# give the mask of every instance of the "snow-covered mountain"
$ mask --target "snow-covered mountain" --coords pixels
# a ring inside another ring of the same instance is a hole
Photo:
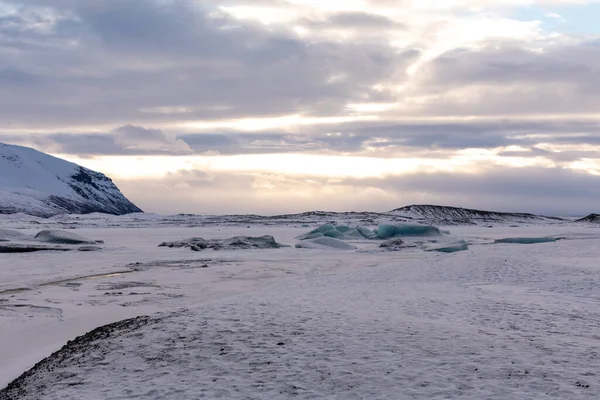
[[[538,215],[526,213],[512,213],[488,211],[436,205],[410,205],[390,211],[390,213],[399,216],[412,219],[416,221],[442,225],[457,225],[491,223],[551,223],[564,222],[562,218]]]
[[[110,178],[101,173],[93,171],[75,164],[26,147],[0,143],[0,214],[23,213],[44,217],[60,214],[73,213],[81,214],[95,212],[118,215],[142,211],[124,196]]]

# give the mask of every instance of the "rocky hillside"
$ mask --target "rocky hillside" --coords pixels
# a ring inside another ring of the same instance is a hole
[[[446,206],[430,205],[411,205],[390,211],[390,213],[420,222],[441,225],[457,225],[497,223],[515,224],[532,223],[550,223],[563,222],[563,219],[556,217],[551,217],[525,213],[510,213],[478,210]]]

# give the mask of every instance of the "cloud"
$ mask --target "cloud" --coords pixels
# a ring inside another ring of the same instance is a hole
[[[127,195],[142,206],[163,213],[198,213],[202,214],[247,213],[272,214],[313,210],[351,211],[355,210],[386,211],[410,204],[443,204],[501,211],[534,212],[552,215],[580,215],[597,210],[596,198],[600,195],[600,177],[563,169],[528,169],[491,167],[479,174],[448,173],[421,173],[365,179],[347,178],[336,179],[314,176],[301,176],[291,177],[283,174],[235,173],[208,173],[201,171],[178,171],[163,179],[143,180],[122,180],[117,182]],[[150,193],[164,193],[160,198]]]
[[[193,152],[192,148],[184,141],[157,129],[147,129],[142,127],[130,125],[126,125],[118,128],[113,131],[114,137],[114,143],[119,146],[125,151],[155,152],[155,154],[188,154]]]
[[[262,115],[306,113],[320,114],[342,112],[347,100],[377,96],[371,86],[393,74],[397,66],[409,61],[406,55],[398,54],[386,43],[355,44],[332,41],[305,43],[293,33],[280,29],[268,29],[251,22],[242,23],[214,9],[203,7],[192,1],[165,2],[154,0],[140,2],[131,0],[82,2],[33,0],[19,6],[19,11],[10,17],[16,27],[0,35],[0,102],[0,120],[10,121],[12,126],[35,128],[127,124],[145,125],[153,121],[171,121],[171,114],[159,111],[167,109],[186,109],[189,121]],[[52,15],[41,29],[32,28],[28,15],[38,19],[48,14]]]
[[[360,157],[413,165],[405,175],[353,181],[344,174],[327,179],[310,175],[315,166],[296,164],[293,175],[251,168],[253,163],[224,172],[196,166],[156,177],[156,181],[126,181],[134,196],[153,197],[151,209],[176,204],[192,211],[196,203],[220,211],[247,203],[241,188],[256,197],[247,209],[270,211],[271,205],[319,208],[317,200],[334,207],[391,208],[410,202],[454,202],[543,207],[543,196],[554,198],[551,209],[560,210],[561,185],[567,195],[563,201],[585,208],[588,202],[569,195],[594,196],[583,184],[595,184],[600,163],[599,84],[596,78],[600,57],[597,37],[574,37],[562,32],[551,32],[540,21],[514,18],[514,12],[531,5],[529,0],[457,0],[443,1],[391,0],[349,0],[342,2],[306,0],[119,0],[0,0],[0,140],[33,146],[51,153],[100,160],[115,156],[125,158],[163,156],[177,165],[204,157],[285,155],[285,168],[295,154],[346,157],[349,164]],[[531,7],[574,3],[566,0],[540,1]],[[452,175],[442,175],[443,165],[456,167]],[[478,174],[465,174],[465,165],[473,166]],[[157,190],[157,186],[173,187],[173,191]],[[499,182],[493,188],[484,179]],[[426,167],[436,163],[435,174]]]

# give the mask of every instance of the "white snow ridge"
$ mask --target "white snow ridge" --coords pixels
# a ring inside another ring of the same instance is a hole
[[[98,212],[117,215],[143,211],[126,199],[111,180],[103,174],[88,169],[30,148],[0,143],[0,214],[23,213],[44,217],[60,214]]]

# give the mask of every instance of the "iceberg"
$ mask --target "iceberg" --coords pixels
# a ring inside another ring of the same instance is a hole
[[[341,240],[329,237],[324,236],[318,238],[305,240],[300,243],[296,244],[295,248],[321,249],[351,250],[356,250],[356,247],[345,242]]]
[[[427,251],[433,251],[445,253],[451,253],[468,250],[469,248],[468,243],[463,240],[461,240],[456,242],[439,245],[432,246],[425,249]]]
[[[559,239],[548,237],[532,237],[522,238],[517,237],[513,238],[496,239],[493,243],[501,243],[522,244],[531,244],[544,243],[555,242]]]

